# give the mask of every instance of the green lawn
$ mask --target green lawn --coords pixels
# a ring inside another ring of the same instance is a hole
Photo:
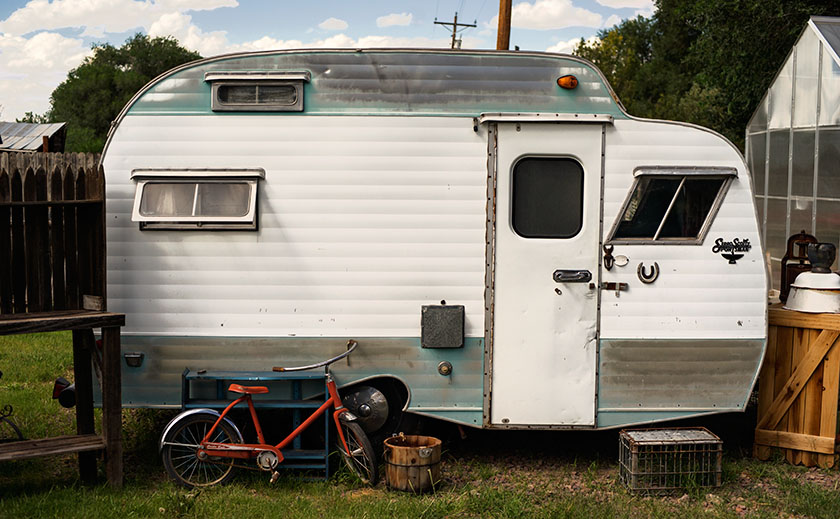
[[[420,497],[389,490],[381,483],[373,489],[359,485],[342,469],[325,482],[304,482],[288,477],[270,485],[267,473],[240,471],[230,486],[191,492],[174,486],[167,479],[157,453],[156,440],[172,411],[130,410],[123,413],[126,481],[123,490],[114,490],[102,484],[86,488],[78,483],[75,457],[68,456],[0,463],[0,517],[53,517],[68,518],[119,517],[355,517],[382,518],[421,517],[596,517],[600,518],[741,517],[796,517],[837,518],[840,514],[840,471],[791,467],[783,461],[757,462],[748,457],[749,416],[731,415],[691,423],[707,425],[725,440],[723,486],[716,490],[698,488],[664,497],[636,496],[628,493],[618,481],[616,432],[468,431],[464,440],[452,426],[438,425],[435,434],[445,439],[441,484],[435,492]],[[12,403],[16,420],[29,438],[74,433],[74,410],[65,410],[50,398],[53,379],[60,374],[72,380],[70,334],[46,334],[0,338],[0,405]]]

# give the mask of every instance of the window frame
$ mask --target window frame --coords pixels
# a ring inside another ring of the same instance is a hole
[[[732,183],[738,176],[736,168],[730,167],[659,166],[642,166],[634,169],[634,181],[629,190],[614,221],[605,244],[616,245],[634,245],[638,244],[655,245],[702,245]],[[642,179],[652,177],[683,177],[668,206],[653,237],[629,238],[619,238],[615,237],[622,219],[630,204],[639,183]],[[681,188],[688,178],[705,179],[724,179],[712,204],[696,238],[658,238],[675,204]]]
[[[513,163],[510,170],[510,205],[509,209],[510,219],[509,225],[514,234],[523,239],[568,240],[580,235],[584,227],[584,222],[586,207],[585,193],[586,171],[582,163],[577,157],[566,155],[552,155],[529,154],[518,157]],[[569,161],[577,165],[580,171],[581,176],[580,197],[580,207],[579,224],[575,232],[567,236],[532,234],[524,234],[517,228],[515,220],[515,205],[517,201],[515,196],[516,176],[516,169],[522,162],[529,159],[552,160],[558,160]]]
[[[258,72],[236,71],[205,72],[205,82],[211,83],[211,110],[215,112],[300,112],[304,111],[304,82],[309,82],[311,76],[309,72]],[[296,99],[293,104],[269,103],[238,103],[222,102],[219,97],[220,88],[226,86],[247,86],[257,87],[264,86],[291,86],[295,89]]]
[[[258,230],[258,202],[259,180],[265,179],[265,172],[262,168],[252,169],[146,169],[132,171],[131,178],[136,182],[134,199],[131,216],[132,222],[138,222],[140,230]],[[144,191],[147,184],[171,184],[244,183],[248,184],[250,188],[248,196],[248,212],[242,216],[144,216],[140,211]]]

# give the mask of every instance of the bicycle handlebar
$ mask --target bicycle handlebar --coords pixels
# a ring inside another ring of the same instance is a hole
[[[300,371],[312,369],[319,367],[328,365],[348,356],[349,354],[353,352],[358,345],[357,341],[350,339],[347,344],[348,350],[339,355],[330,359],[315,364],[303,366],[287,367],[273,367],[272,371],[279,372]]]

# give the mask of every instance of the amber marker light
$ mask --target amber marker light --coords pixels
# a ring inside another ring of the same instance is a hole
[[[573,75],[566,75],[557,79],[557,83],[561,88],[568,89],[574,89],[578,86],[578,82],[577,78]]]

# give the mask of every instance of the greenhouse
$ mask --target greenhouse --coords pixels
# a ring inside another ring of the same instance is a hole
[[[765,248],[771,266],[773,288],[779,288],[780,263],[785,251],[787,237],[802,230],[814,235],[822,242],[840,243],[840,18],[812,16],[749,122],[746,132],[746,155],[754,183],[757,207]]]

